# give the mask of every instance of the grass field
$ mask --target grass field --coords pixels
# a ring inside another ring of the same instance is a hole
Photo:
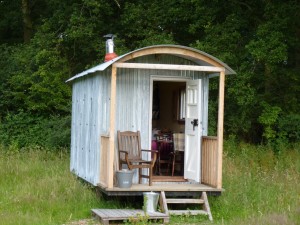
[[[69,154],[63,150],[53,152],[38,148],[34,148],[18,150],[12,147],[8,149],[0,145],[0,224],[40,224],[65,224],[82,219],[90,218],[90,208],[105,208],[132,207],[132,204],[105,198],[93,188],[73,176],[69,171]],[[236,144],[232,142],[225,142],[224,151],[223,186],[226,190],[220,197],[209,197],[210,204],[214,220],[213,224],[300,224],[300,151],[299,146],[282,152],[276,155],[269,149],[265,147],[242,144]],[[171,224],[211,224],[204,216],[171,216]]]

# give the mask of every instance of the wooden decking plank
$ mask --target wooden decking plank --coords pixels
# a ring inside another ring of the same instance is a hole
[[[152,181],[155,182],[162,182],[160,181],[165,182],[187,182],[188,180],[183,178],[183,176],[153,176]]]
[[[200,199],[175,199],[169,198],[165,200],[168,202],[166,203],[177,204],[203,204],[204,202],[204,200]]]
[[[139,212],[135,210],[131,211],[125,210],[120,210],[118,211],[119,217],[120,218],[121,218],[125,219],[133,217],[133,218],[137,216],[139,213]]]
[[[109,188],[104,188],[105,191],[110,192],[116,191],[121,192],[133,192],[140,191],[138,192],[149,191],[163,191],[167,192],[178,191],[186,192],[187,191],[195,191],[199,192],[206,191],[214,191],[221,192],[224,190],[211,187],[207,185],[201,184],[178,184],[174,185],[174,183],[158,184],[154,183],[151,187],[147,184],[134,184],[129,188],[121,188],[117,187]]]
[[[208,213],[206,211],[202,210],[169,210],[170,215],[171,214],[178,215],[188,214],[189,215],[200,215],[198,214],[204,215],[208,215]]]
[[[97,217],[99,217],[100,220],[106,224],[109,224],[109,221],[116,220],[126,220],[132,218],[136,218],[139,216],[144,216],[146,215],[144,211],[143,210],[135,209],[92,209],[92,213]],[[147,213],[148,219],[163,219],[165,223],[169,221],[169,215],[163,213],[157,212],[150,212],[152,213]]]

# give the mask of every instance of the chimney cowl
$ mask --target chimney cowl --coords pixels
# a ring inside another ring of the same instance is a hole
[[[106,52],[105,59],[104,61],[106,62],[112,60],[112,59],[117,57],[117,56],[114,52],[114,42],[113,40],[116,36],[112,34],[108,34],[103,36],[105,39],[106,37]]]

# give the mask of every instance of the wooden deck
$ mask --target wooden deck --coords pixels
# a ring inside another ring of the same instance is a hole
[[[182,180],[174,181],[169,181],[165,180],[165,182],[153,181],[153,185],[149,186],[149,184],[134,184],[129,188],[120,188],[116,186],[112,188],[105,187],[100,184],[98,185],[102,192],[109,196],[142,196],[144,192],[154,191],[155,192],[165,191],[167,195],[187,195],[201,194],[202,192],[206,192],[212,195],[220,195],[224,190],[222,189],[214,188],[210,186],[203,184],[184,182]]]
[[[99,218],[102,224],[107,225],[108,225],[110,221],[139,221],[139,220],[143,221],[143,219],[152,220],[156,219],[155,220],[159,219],[163,220],[164,224],[169,222],[169,215],[163,213],[157,212],[148,212],[146,215],[143,210],[137,209],[92,209],[92,213],[94,216]]]

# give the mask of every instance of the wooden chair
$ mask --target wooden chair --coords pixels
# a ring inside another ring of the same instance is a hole
[[[139,131],[135,132],[129,131],[122,132],[118,131],[117,134],[118,138],[119,160],[119,168],[121,171],[123,163],[124,164],[126,164],[130,170],[138,168],[139,170],[139,183],[141,183],[143,177],[149,179],[149,185],[152,185],[152,178],[153,168],[155,164],[157,156],[157,151],[155,150],[147,150],[141,149],[140,133]],[[151,158],[150,160],[146,160],[142,159],[142,152],[147,152],[151,153]],[[142,169],[145,168],[149,169],[149,175],[143,175],[142,173]]]
[[[173,136],[174,150],[172,153],[172,163],[171,161],[172,167],[172,176],[174,176],[175,164],[180,165],[181,175],[183,171],[184,156],[185,144],[185,134],[183,133],[174,133]]]
[[[166,174],[168,174],[170,161],[171,154],[173,151],[173,138],[172,133],[161,133],[157,135],[156,136],[157,148],[158,152],[157,167],[157,171],[159,175],[162,175],[163,174],[162,170],[162,166],[165,165],[167,165],[166,169]]]

